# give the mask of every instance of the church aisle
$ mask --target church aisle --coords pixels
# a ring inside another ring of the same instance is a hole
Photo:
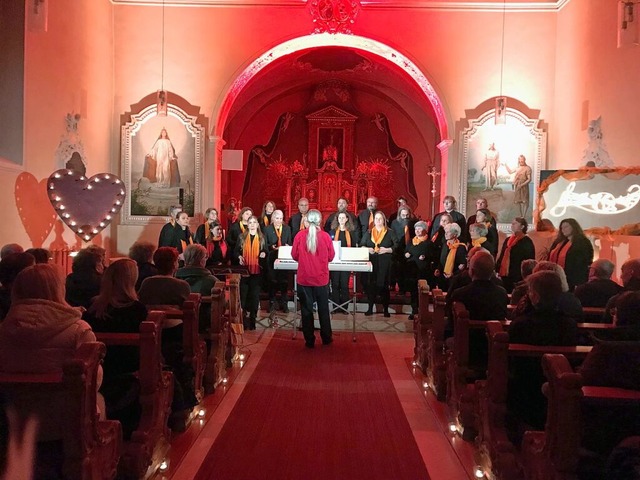
[[[170,469],[172,479],[211,478],[325,478],[464,479],[471,478],[471,465],[463,466],[444,433],[447,418],[436,418],[444,412],[433,410],[406,362],[414,346],[412,335],[401,333],[362,333],[355,344],[347,332],[335,332],[335,343],[328,347],[317,346],[314,350],[304,349],[301,337],[292,341],[289,329],[278,330],[260,330],[245,334],[245,344],[250,345],[251,357],[204,426],[196,426],[197,438],[181,463]],[[270,366],[260,363],[268,347],[266,358]],[[465,465],[472,456],[462,455]]]

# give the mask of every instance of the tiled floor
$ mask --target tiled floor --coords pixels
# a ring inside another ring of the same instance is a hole
[[[407,319],[406,315],[392,315],[391,320],[378,314],[368,318],[358,314],[356,323],[359,331],[374,331],[382,354],[419,448],[432,480],[465,480],[473,478],[473,446],[447,433],[448,424],[446,406],[436,401],[433,395],[422,388],[422,377],[420,371],[411,367],[407,359],[413,354],[413,334],[403,332]],[[224,396],[220,391],[204,400],[204,405],[208,410],[204,420],[197,420],[185,435],[192,438],[190,447],[182,459],[175,459],[167,472],[157,477],[184,480],[193,478],[260,360],[275,331],[259,327],[256,331],[244,333],[244,349],[251,353],[229,387],[224,387]],[[334,327],[338,335],[352,335],[352,323],[340,326],[340,319],[334,318]],[[298,332],[298,337],[302,343],[302,336]]]

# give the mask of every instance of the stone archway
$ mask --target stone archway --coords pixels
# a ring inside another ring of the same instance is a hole
[[[322,33],[300,37],[287,41],[269,50],[249,64],[233,81],[225,93],[221,96],[212,113],[211,118],[215,118],[210,134],[213,145],[214,165],[214,193],[216,206],[220,204],[221,178],[221,165],[222,149],[225,143],[222,137],[232,106],[243,90],[255,76],[278,60],[291,54],[312,48],[331,47],[345,47],[368,52],[393,65],[404,72],[418,88],[433,109],[435,120],[441,139],[437,146],[440,152],[441,162],[441,171],[440,186],[446,185],[446,172],[448,161],[448,149],[452,142],[449,136],[449,123],[440,97],[424,73],[406,56],[388,45],[372,39],[354,35]]]

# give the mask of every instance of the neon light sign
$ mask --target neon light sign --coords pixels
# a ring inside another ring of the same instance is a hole
[[[606,192],[588,193],[590,192],[578,193],[574,193],[576,182],[569,182],[566,188],[561,194],[559,199],[555,206],[550,209],[549,213],[555,217],[560,217],[564,216],[568,207],[575,207],[594,214],[614,215],[629,211],[637,205],[640,201],[640,185],[634,184],[628,187],[627,194],[616,197],[612,193]]]

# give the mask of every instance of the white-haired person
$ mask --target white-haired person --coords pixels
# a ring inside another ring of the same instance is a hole
[[[329,285],[329,269],[328,264],[333,260],[335,253],[331,238],[328,234],[321,229],[322,214],[317,210],[313,209],[308,211],[305,221],[305,227],[295,236],[292,251],[292,258],[298,262],[298,272],[297,277],[298,293],[301,303],[302,330],[306,347],[313,348],[315,344],[313,305],[316,301],[320,326],[320,334],[323,345],[328,345],[333,341],[330,321],[328,283]]]
[[[462,229],[457,223],[446,224],[444,229],[445,235],[445,241],[442,246],[440,254],[440,269],[435,273],[438,278],[438,286],[444,290],[448,288],[449,280],[452,276],[457,274],[465,269],[467,262],[466,258],[467,254],[467,248],[459,239]]]

